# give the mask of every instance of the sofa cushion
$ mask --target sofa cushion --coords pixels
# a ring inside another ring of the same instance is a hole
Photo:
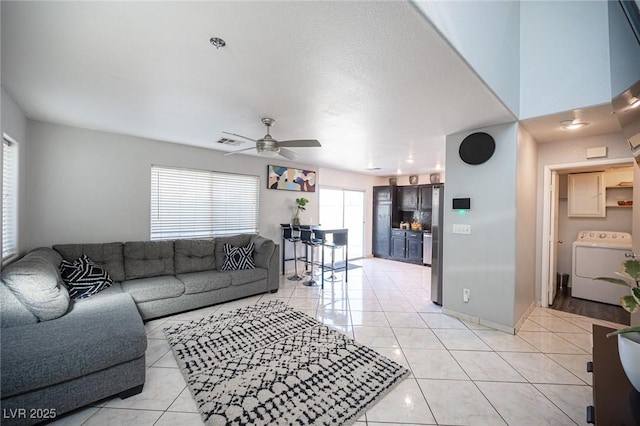
[[[58,272],[58,266],[62,259],[58,253],[48,248],[40,248],[32,251],[19,260],[4,268],[1,275],[2,280],[24,306],[41,321],[52,320],[65,314],[69,306],[69,295]]]
[[[107,288],[114,283],[108,273],[97,265],[86,255],[82,255],[80,258],[73,262],[63,260],[60,266],[61,274],[62,278],[67,286],[71,299],[82,299],[93,295]]]
[[[25,306],[24,306],[11,290],[2,282],[0,285],[0,327],[11,327],[21,325],[37,323],[39,319]]]
[[[234,286],[246,284],[261,280],[266,279],[268,275],[268,270],[261,268],[257,268],[255,269],[251,269],[232,271],[227,272],[231,278],[231,284]]]
[[[87,255],[90,258],[100,267],[108,272],[113,281],[123,281],[125,278],[123,244],[120,242],[111,242],[113,243],[93,244],[74,244],[54,245],[53,249],[60,253],[65,260],[73,261],[79,258],[83,255]]]
[[[184,282],[185,294],[193,294],[216,290],[222,288],[229,287],[231,284],[231,276],[227,273],[211,270],[209,271],[194,272],[186,274],[180,274],[176,276],[180,281]]]
[[[128,242],[124,243],[125,275],[127,280],[175,274],[174,265],[174,245],[173,241],[139,241],[137,242]]]
[[[231,271],[249,269],[255,269],[255,264],[253,258],[254,245],[252,241],[245,247],[235,247],[229,244],[225,243],[223,247],[225,258],[221,270],[224,271]]]
[[[241,234],[232,236],[224,237],[215,237],[215,254],[216,268],[220,271],[225,261],[224,245],[225,243],[236,247],[242,247],[247,246],[255,235],[253,234]]]
[[[216,269],[215,254],[215,240],[177,240],[174,242],[175,254],[175,273],[178,274],[212,270]]]
[[[136,280],[126,280],[121,283],[122,288],[125,292],[129,293],[136,303],[139,303],[163,299],[178,297],[184,293],[185,289],[184,283],[173,276],[159,276],[159,277],[135,279]]]
[[[260,236],[255,236],[252,240],[254,244],[254,254],[253,256],[256,267],[263,268],[269,268],[269,262],[273,254],[276,245],[274,241]]]

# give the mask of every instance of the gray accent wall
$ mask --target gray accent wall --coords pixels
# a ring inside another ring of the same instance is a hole
[[[254,175],[259,175],[261,180],[260,205],[260,231],[263,236],[280,241],[280,223],[290,221],[295,198],[302,195],[298,192],[266,189],[267,165],[272,164],[318,170],[315,166],[245,155],[223,156],[222,152],[135,137],[33,121],[29,121],[28,207],[26,211],[26,220],[29,225],[27,248],[63,243],[84,243],[118,241],[149,240],[150,224],[150,168],[152,164]],[[317,217],[319,192],[303,194],[312,202],[306,213]]]
[[[516,283],[518,250],[533,250],[533,240],[529,243],[516,238],[516,230],[521,224],[517,217],[517,208],[527,205],[528,197],[518,198],[516,192],[519,186],[518,171],[518,124],[511,123],[447,136],[446,145],[446,162],[447,178],[444,202],[443,307],[449,311],[495,323],[511,328],[515,326],[515,309],[516,288],[519,295],[533,292],[523,287],[532,284]],[[496,147],[493,157],[485,163],[478,165],[468,165],[461,160],[458,152],[461,141],[475,131],[487,132],[495,139]],[[452,209],[452,198],[469,197],[471,201],[471,209],[463,214]],[[471,235],[452,234],[453,224],[466,224],[471,226]],[[466,287],[470,292],[470,303],[463,303],[463,291]],[[523,187],[530,184],[520,182]],[[517,243],[525,245],[521,249]],[[531,148],[527,142],[527,150]]]
[[[434,25],[514,114],[519,116],[520,100],[520,1],[484,1],[480,2],[446,1],[414,1],[416,6]]]
[[[525,119],[583,107],[611,102],[611,80],[609,64],[609,36],[607,2],[601,1],[525,1],[521,3],[520,68],[521,75],[520,96],[520,118]]]

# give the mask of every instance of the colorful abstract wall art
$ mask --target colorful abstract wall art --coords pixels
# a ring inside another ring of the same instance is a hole
[[[316,184],[316,173],[317,172],[280,166],[268,165],[268,189],[275,189],[306,192],[315,192]]]

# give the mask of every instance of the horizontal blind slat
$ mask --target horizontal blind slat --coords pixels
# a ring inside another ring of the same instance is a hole
[[[192,238],[203,238],[215,236],[242,233],[257,233],[259,220],[259,177],[198,170],[172,168],[164,166],[151,166],[151,239]]]

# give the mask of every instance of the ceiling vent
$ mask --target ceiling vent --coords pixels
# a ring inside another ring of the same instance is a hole
[[[233,146],[238,146],[244,143],[243,141],[236,140],[222,137],[216,142],[218,143]]]

